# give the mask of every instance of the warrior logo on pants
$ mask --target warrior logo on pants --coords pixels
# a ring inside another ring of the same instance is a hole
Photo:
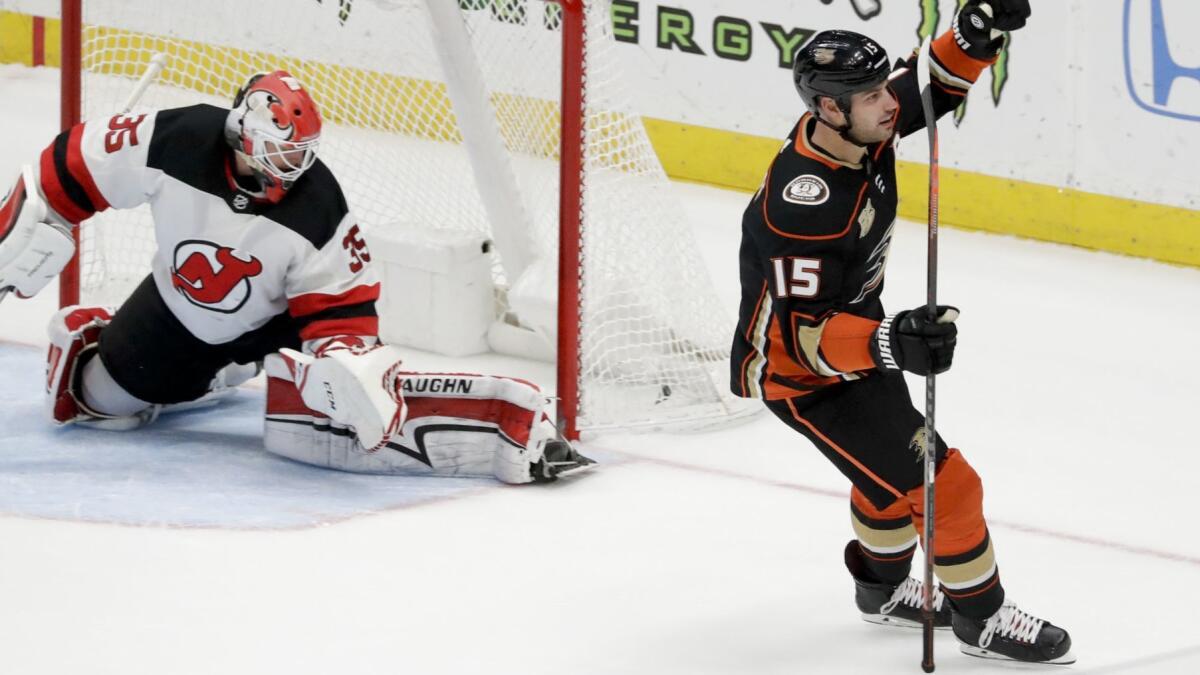
[[[187,240],[179,244],[175,250],[172,271],[172,285],[193,304],[216,312],[233,313],[242,307],[249,298],[251,291],[250,278],[261,274],[263,267],[261,261],[249,254],[201,240]]]

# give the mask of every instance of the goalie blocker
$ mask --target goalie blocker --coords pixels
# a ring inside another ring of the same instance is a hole
[[[546,415],[547,400],[536,385],[514,378],[462,373],[420,373],[397,370],[391,347],[382,347],[360,354],[339,350],[317,359],[289,350],[268,356],[264,364],[268,383],[264,442],[268,451],[304,463],[357,473],[459,476],[492,476],[507,483],[547,482],[589,468],[593,463],[557,436]],[[356,425],[365,430],[356,434]]]
[[[48,210],[38,191],[31,167],[26,165],[11,190],[0,201],[0,301],[13,289],[19,297],[30,298],[46,286],[69,262],[75,250],[75,245],[68,227],[50,221]]]

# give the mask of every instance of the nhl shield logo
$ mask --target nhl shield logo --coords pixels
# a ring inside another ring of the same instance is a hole
[[[235,209],[240,211],[245,209],[249,203],[249,198],[243,194],[236,194],[232,200],[232,205]]]
[[[192,304],[213,311],[223,313],[233,313],[239,310],[250,297],[252,290],[250,279],[260,274],[264,268],[261,261],[249,254],[203,240],[185,240],[175,248],[171,278],[173,287]]]

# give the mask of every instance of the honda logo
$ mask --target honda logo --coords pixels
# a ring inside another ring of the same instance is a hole
[[[1141,107],[1151,112],[1179,119],[1200,121],[1200,43],[1193,39],[1192,27],[1186,25],[1181,12],[1186,5],[1191,10],[1191,3],[1186,0],[1125,0],[1124,13],[1124,48],[1126,81],[1132,98]],[[1164,5],[1177,8],[1178,13],[1164,12]],[[1172,15],[1178,17],[1172,22]]]

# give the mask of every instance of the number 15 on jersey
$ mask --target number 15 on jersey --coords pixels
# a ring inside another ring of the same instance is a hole
[[[819,294],[821,261],[818,259],[799,257],[776,257],[771,259],[774,277],[775,295],[778,299],[785,299],[789,297],[812,298]]]

